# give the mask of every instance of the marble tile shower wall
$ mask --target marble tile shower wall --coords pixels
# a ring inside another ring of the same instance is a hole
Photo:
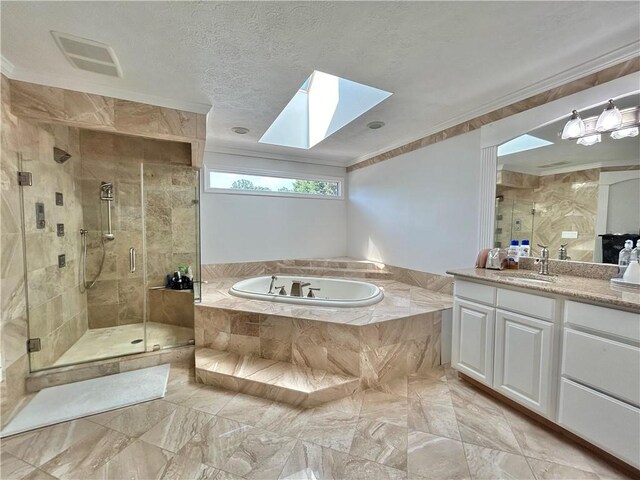
[[[149,286],[163,285],[166,273],[183,264],[196,265],[196,210],[194,204],[197,182],[196,172],[186,165],[190,152],[187,144],[81,130],[81,150],[83,154],[82,182],[85,228],[89,230],[88,278],[96,278],[102,255],[100,218],[106,226],[106,206],[99,199],[100,182],[106,181],[114,184],[113,224],[115,240],[106,242],[106,258],[102,273],[94,288],[88,291],[89,328],[98,328],[142,322],[144,317],[143,304],[145,292],[142,263],[144,246],[146,250],[147,281]],[[129,267],[129,250],[132,246],[137,250],[138,268],[132,274]],[[144,196],[141,191],[141,167],[144,163]],[[146,231],[145,245],[143,245],[143,231]]]
[[[25,378],[29,370],[29,361],[25,346],[28,335],[24,274],[24,264],[20,212],[20,193],[16,173],[19,169],[18,155],[22,129],[35,127],[19,120],[10,112],[10,100],[9,83],[6,77],[0,75],[1,83],[0,89],[1,97],[0,110],[2,125],[0,136],[1,153],[0,158],[0,310],[0,346],[3,380],[0,384],[0,395],[1,425],[5,425],[26,395]]]
[[[568,243],[569,254],[573,260],[592,262],[595,248],[595,229],[600,169],[586,170],[538,177],[537,184],[528,179],[529,175],[517,175],[525,181],[525,188],[500,187],[496,190],[498,195],[503,195],[505,200],[514,199],[533,202],[535,209],[532,245],[540,244],[549,245],[554,256],[561,243]],[[574,240],[561,238],[562,231],[578,231],[578,238]]]

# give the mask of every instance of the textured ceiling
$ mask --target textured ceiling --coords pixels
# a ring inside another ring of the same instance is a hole
[[[163,99],[164,103],[199,108],[214,105],[209,120],[208,149],[231,148],[292,156],[301,160],[345,164],[417,138],[439,126],[479,112],[511,94],[639,40],[640,2],[165,2],[2,2],[2,55],[15,66],[13,76],[78,87],[98,93],[117,90],[124,99]],[[392,92],[393,96],[309,151],[263,145],[257,141],[314,68]],[[110,44],[115,50],[125,76],[120,80],[76,70],[65,60],[49,34],[52,29]],[[366,122],[384,120],[385,128],[374,131],[366,129]],[[246,126],[251,132],[243,137],[229,131],[232,126]]]
[[[601,134],[602,142],[591,146],[577,145],[575,140],[561,140],[560,135],[568,118],[568,116],[533,130],[528,134],[553,142],[553,145],[504,156],[498,158],[498,164],[505,169],[519,171],[538,175],[552,173],[554,168],[546,169],[536,168],[540,165],[548,165],[556,162],[565,161],[570,163],[556,168],[563,170],[573,168],[577,170],[587,165],[601,164],[606,165],[619,165],[640,164],[640,136],[616,140],[610,138],[609,134]],[[627,108],[640,106],[640,94],[633,94],[620,99],[616,99],[616,105],[622,110]],[[603,105],[579,112],[582,118],[587,118],[599,115],[605,106],[606,100]]]

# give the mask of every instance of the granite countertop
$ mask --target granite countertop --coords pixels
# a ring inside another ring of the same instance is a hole
[[[360,326],[435,312],[452,308],[453,296],[394,281],[371,279],[365,280],[380,287],[384,294],[383,300],[374,305],[362,307],[331,307],[309,306],[243,298],[230,295],[229,290],[235,283],[248,277],[240,278],[221,278],[210,281],[202,286],[202,302],[195,307],[208,307],[305,319]],[[363,281],[359,278],[354,280]]]
[[[550,283],[537,283],[529,282],[517,278],[518,275],[530,276],[534,278],[538,276],[535,272],[524,270],[501,270],[475,269],[450,270],[447,273],[455,276],[495,283],[507,286],[525,288],[536,291],[559,295],[634,311],[640,313],[640,291],[625,287],[611,286],[610,281],[606,280],[565,275],[551,276],[555,280]]]

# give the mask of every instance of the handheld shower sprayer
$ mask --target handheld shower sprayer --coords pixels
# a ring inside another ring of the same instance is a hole
[[[114,198],[113,184],[109,182],[102,182],[100,189],[100,200],[106,202],[107,202],[107,232],[103,234],[103,238],[107,240],[114,240],[115,238],[112,229],[112,214],[111,209]]]

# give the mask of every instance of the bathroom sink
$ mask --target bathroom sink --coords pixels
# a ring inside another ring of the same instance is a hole
[[[506,272],[502,272],[501,275],[508,281],[514,281],[535,284],[550,284],[555,282],[556,280],[555,276],[544,276],[539,274],[531,273]]]

